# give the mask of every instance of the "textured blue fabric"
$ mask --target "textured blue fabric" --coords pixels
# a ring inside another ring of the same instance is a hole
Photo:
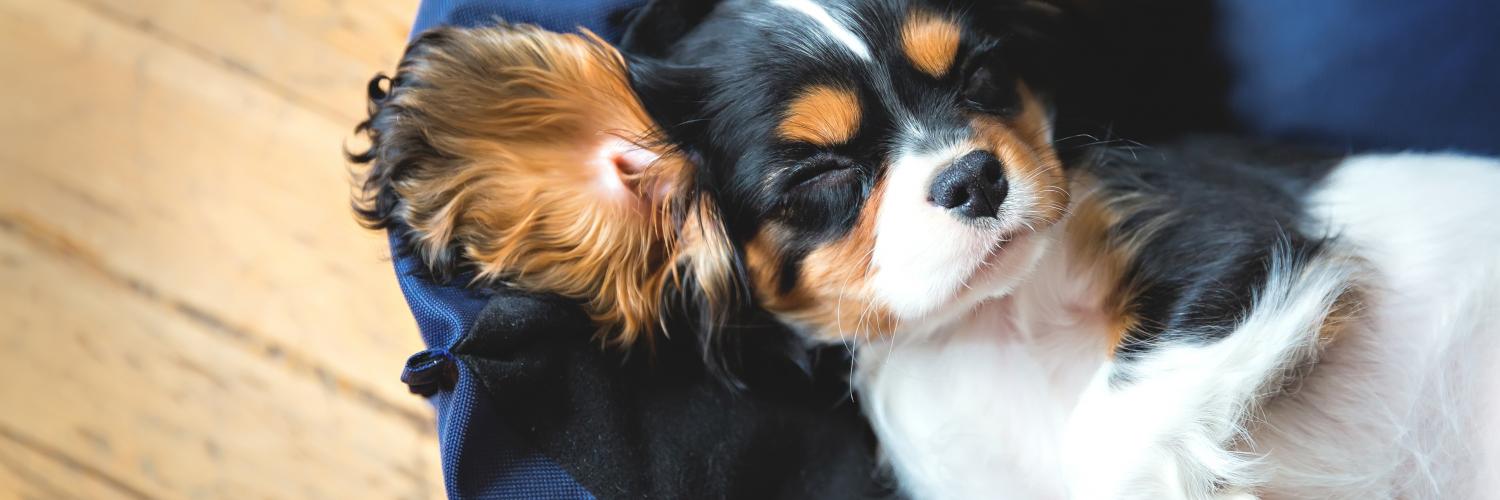
[[[449,25],[470,27],[496,24],[500,20],[515,23],[531,23],[553,31],[570,32],[581,26],[588,28],[607,40],[616,40],[621,34],[618,27],[609,22],[610,14],[641,3],[645,0],[424,0],[419,9],[413,33],[439,25]]]
[[[438,392],[431,400],[438,413],[438,428],[446,489],[450,498],[463,499],[523,499],[546,498],[589,499],[592,495],[563,471],[560,466],[541,455],[531,451],[508,430],[487,393],[469,370],[460,370],[459,379],[452,391]]]
[[[452,286],[442,286],[429,282],[421,272],[422,264],[418,258],[410,255],[395,255],[393,262],[399,285],[417,322],[424,341],[428,346],[447,349],[452,347],[484,306],[488,298],[482,291]],[[388,237],[394,254],[399,247],[397,237],[394,232]]]
[[[551,460],[526,449],[525,445],[508,431],[487,394],[475,379],[472,372],[460,366],[457,381],[451,391],[439,391],[429,399],[437,414],[437,426],[446,491],[451,499],[594,498]],[[434,349],[450,349],[460,340],[489,299],[486,293],[459,287],[434,284],[420,274],[420,260],[410,255],[397,255],[393,260],[399,284],[416,319],[425,343]],[[397,238],[393,233],[390,240],[395,254]]]
[[[1500,154],[1500,34],[1495,30],[1500,18],[1500,3],[1493,0],[1434,0],[1412,1],[1368,0],[1218,0],[1220,41],[1235,78],[1231,84],[1232,106],[1237,118],[1257,135],[1306,141],[1350,149],[1453,149],[1476,153]]]

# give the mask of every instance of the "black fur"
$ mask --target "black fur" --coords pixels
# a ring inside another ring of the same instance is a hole
[[[632,84],[654,119],[665,128],[673,142],[701,158],[699,185],[719,202],[732,240],[741,244],[754,237],[768,221],[792,232],[783,241],[781,287],[792,288],[801,260],[813,247],[846,236],[891,156],[901,114],[914,109],[923,125],[951,134],[965,133],[970,113],[979,112],[1003,117],[1013,112],[1015,85],[1022,80],[1034,91],[1045,92],[1051,72],[1044,69],[1051,53],[1045,34],[1056,13],[1021,0],[936,2],[899,0],[852,2],[846,6],[854,30],[870,43],[871,62],[835,46],[809,45],[807,19],[767,2],[721,1],[707,12],[703,4],[676,0],[657,0],[636,14],[621,49],[633,59]],[[861,118],[857,135],[846,144],[824,147],[780,141],[774,131],[788,102],[814,83],[853,89],[860,100]],[[900,28],[912,8],[947,14],[965,24],[959,51],[959,63],[940,80],[912,68],[900,51]]]
[[[1305,233],[1303,201],[1310,187],[1334,166],[1341,155],[1268,146],[1242,141],[1203,137],[1153,148],[1108,148],[1096,150],[1093,159],[1080,166],[1100,181],[1107,192],[1131,193],[1146,201],[1109,236],[1119,242],[1147,228],[1154,228],[1122,278],[1137,291],[1127,308],[1142,321],[1126,333],[1116,355],[1129,361],[1164,342],[1210,342],[1226,336],[1250,309],[1255,295],[1265,286],[1273,253],[1289,252],[1297,266],[1325,250],[1330,235]]]

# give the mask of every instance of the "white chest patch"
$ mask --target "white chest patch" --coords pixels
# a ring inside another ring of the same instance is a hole
[[[857,389],[882,447],[906,493],[915,498],[971,499],[988,498],[1063,500],[1069,494],[1060,452],[1065,421],[1092,374],[1107,361],[1102,343],[1108,336],[1109,323],[1104,315],[1083,304],[1085,295],[1074,286],[1081,280],[1068,280],[1062,259],[1044,259],[1033,279],[1023,283],[1014,296],[987,302],[937,336],[862,347],[858,360]]]

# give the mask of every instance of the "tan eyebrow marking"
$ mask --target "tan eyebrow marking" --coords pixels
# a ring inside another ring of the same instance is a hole
[[[778,134],[783,140],[804,142],[820,146],[830,146],[844,143],[851,139],[858,130],[862,114],[858,98],[850,89],[825,85],[814,85],[801,91],[788,107],[778,128]]]
[[[942,77],[951,67],[956,57],[961,31],[958,25],[946,18],[920,11],[913,11],[908,17],[902,29],[902,47],[907,59],[920,71],[936,78]]]

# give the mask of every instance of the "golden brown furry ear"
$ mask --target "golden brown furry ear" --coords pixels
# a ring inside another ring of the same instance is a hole
[[[356,205],[369,226],[405,231],[409,243],[440,279],[469,269],[479,284],[500,280],[524,290],[559,294],[580,301],[610,339],[624,347],[650,338],[661,321],[663,296],[680,283],[686,270],[707,295],[728,287],[729,247],[712,201],[694,192],[694,165],[665,145],[629,84],[623,56],[595,36],[553,33],[525,25],[466,30],[449,28],[427,32],[413,42],[386,92],[379,77],[371,85],[371,118],[359,127],[371,137],[372,149],[351,159],[371,163]]]

